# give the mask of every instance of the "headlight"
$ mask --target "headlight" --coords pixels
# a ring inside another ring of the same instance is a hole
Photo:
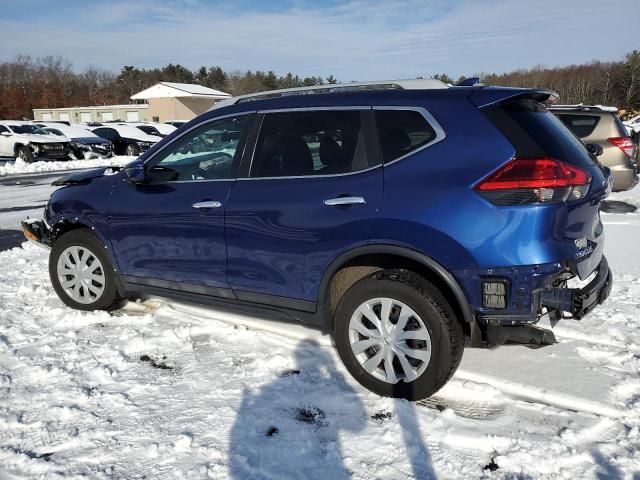
[[[35,155],[37,155],[39,154],[41,150],[41,146],[37,144],[32,143],[28,145],[32,150]]]
[[[86,145],[78,142],[73,141],[71,142],[70,143],[71,147],[78,149],[82,149],[84,150],[90,148]]]
[[[151,145],[151,143],[147,142],[143,142],[139,141],[141,142],[136,142],[138,145],[139,146],[143,148],[149,148]]]

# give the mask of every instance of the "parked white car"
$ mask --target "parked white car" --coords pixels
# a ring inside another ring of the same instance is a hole
[[[36,125],[28,122],[12,121],[0,121],[0,156],[19,158],[28,163],[32,162],[39,159],[69,159],[71,145],[68,139],[54,136],[45,131]]]
[[[71,154],[77,159],[107,158],[113,156],[113,145],[109,140],[99,137],[85,127],[77,126],[76,125],[70,126],[63,124],[51,122],[39,122],[35,124],[49,133],[61,138],[65,138],[69,139],[71,148]]]

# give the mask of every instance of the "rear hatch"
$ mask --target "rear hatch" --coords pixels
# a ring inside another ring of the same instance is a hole
[[[587,278],[598,266],[602,257],[604,244],[604,234],[599,212],[601,201],[610,191],[610,172],[599,164],[594,156],[590,155],[585,146],[572,132],[539,101],[545,97],[538,92],[513,96],[483,107],[482,111],[505,136],[516,150],[516,157],[511,161],[524,172],[528,168],[531,175],[529,185],[515,183],[515,190],[501,190],[504,205],[530,205],[541,208],[557,208],[555,228],[548,236],[566,243],[567,260],[574,271],[582,279]],[[545,189],[553,192],[554,188],[536,188],[536,177],[549,165],[558,167],[569,178],[581,177],[580,185],[554,189],[565,195],[552,193],[543,198],[538,192]],[[527,191],[536,192],[540,198],[527,197]]]

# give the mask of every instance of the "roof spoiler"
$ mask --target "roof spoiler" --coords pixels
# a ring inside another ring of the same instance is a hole
[[[492,105],[520,99],[529,99],[537,101],[547,105],[553,105],[558,101],[559,95],[554,91],[542,89],[529,89],[501,87],[486,87],[481,89],[475,90],[470,94],[469,98],[472,103],[480,108]]]

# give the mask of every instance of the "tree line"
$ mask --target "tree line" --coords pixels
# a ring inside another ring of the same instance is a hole
[[[32,118],[32,109],[129,103],[130,96],[161,81],[198,84],[237,95],[273,89],[338,83],[333,74],[325,78],[320,76],[302,77],[290,73],[279,75],[272,71],[225,71],[220,66],[202,67],[193,70],[178,64],[169,64],[161,68],[141,69],[134,66],[125,66],[117,73],[94,67],[77,72],[68,60],[55,56],[38,57],[18,56],[13,60],[0,63],[0,118],[9,119]],[[640,110],[640,52],[635,50],[626,55],[622,61],[595,61],[584,64],[555,67],[540,66],[503,73],[482,73],[478,75],[484,84],[549,89],[559,93],[561,103],[605,104],[628,110]],[[465,77],[455,80],[447,74],[437,74],[432,77],[454,84]]]
[[[74,71],[71,62],[59,56],[34,57],[18,55],[14,60],[0,63],[0,119],[33,119],[33,109],[120,104],[129,104],[131,96],[161,81],[198,84],[236,95],[280,88],[289,88],[338,82],[332,75],[325,78],[319,76],[303,77],[290,73],[280,76],[272,71],[235,71],[227,72],[218,66],[207,67],[203,66],[193,71],[179,64],[169,64],[161,68],[143,69],[125,65],[118,74],[94,67],[90,67],[80,72]]]
[[[607,62],[595,61],[588,63],[557,67],[538,66],[528,69],[521,69],[506,73],[499,74],[493,73],[480,73],[475,75],[486,85],[496,85],[532,88],[542,88],[552,90],[559,94],[559,104],[599,104],[617,107],[622,110],[640,110],[640,51],[635,50],[625,55],[623,61],[611,61]],[[438,74],[433,77],[449,83],[456,83],[466,78],[464,77],[454,80],[446,74]]]

